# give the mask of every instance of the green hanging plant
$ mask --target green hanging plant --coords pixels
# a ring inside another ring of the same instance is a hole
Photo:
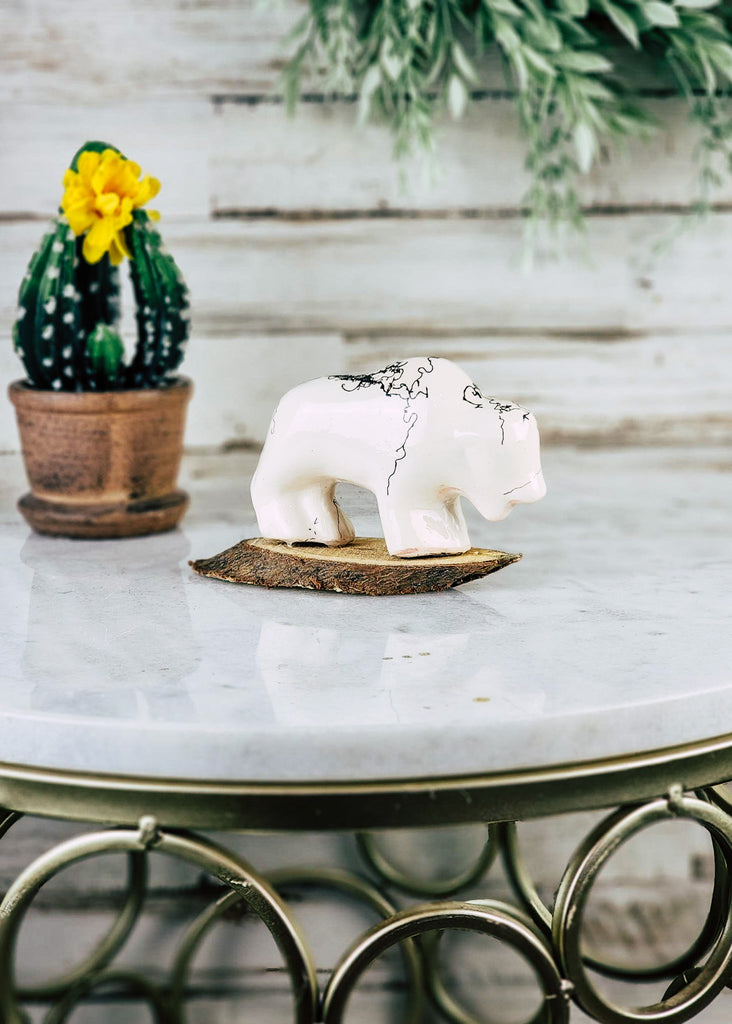
[[[542,224],[554,229],[567,224],[580,228],[583,221],[576,180],[595,163],[602,145],[653,134],[657,126],[620,68],[623,48],[670,74],[676,90],[690,102],[691,115],[699,130],[699,193],[694,206],[707,207],[713,191],[732,167],[732,117],[723,99],[732,81],[732,4],[724,0],[534,0],[309,0],[309,10],[291,36],[295,49],[285,71],[286,100],[291,110],[300,95],[304,72],[321,74],[324,90],[338,96],[358,96],[361,118],[380,115],[393,129],[395,156],[432,155],[435,149],[434,121],[442,109],[459,118],[482,84],[479,58],[493,47],[500,51],[527,145],[526,165],[532,180],[524,200],[530,233]]]

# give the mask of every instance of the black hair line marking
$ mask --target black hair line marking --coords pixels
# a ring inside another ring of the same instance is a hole
[[[527,486],[539,477],[541,470],[539,469],[529,477],[529,479],[522,484],[518,485],[510,490],[503,493],[504,497]]]
[[[435,370],[433,357],[426,357],[425,365],[418,365],[416,377],[410,382],[404,379],[404,371],[407,361],[397,361],[388,365],[384,369],[367,374],[346,374],[332,375],[327,379],[340,381],[342,389],[347,392],[354,392],[365,388],[378,387],[386,397],[403,399],[404,403],[402,418],[407,429],[401,444],[396,448],[393,468],[387,479],[386,493],[389,494],[391,483],[400,463],[407,456],[407,442],[419,416],[410,403],[419,397],[429,398],[429,389],[423,378]]]
[[[428,367],[419,366],[417,376],[407,390],[407,395],[404,407],[402,419],[407,426],[407,431],[401,444],[395,452],[395,459],[393,468],[387,480],[386,492],[387,496],[390,491],[391,482],[398,468],[398,464],[406,458],[407,452],[407,443],[410,435],[419,417],[417,412],[411,410],[411,401],[421,395],[425,398],[429,398],[429,390],[427,385],[420,391],[422,380],[425,375],[434,371],[434,363],[432,358],[427,357]]]
[[[505,445],[505,413],[522,408],[514,402],[501,402],[497,399],[488,397],[483,395],[480,389],[474,382],[465,387],[462,397],[465,402],[477,409],[484,409],[484,402],[488,403],[498,415],[501,434],[501,445]],[[526,410],[522,418],[526,421],[531,414]]]

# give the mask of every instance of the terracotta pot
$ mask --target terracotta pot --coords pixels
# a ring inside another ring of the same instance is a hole
[[[10,384],[9,396],[15,407],[25,464],[31,492],[20,499],[18,506],[29,525],[38,532],[73,537],[99,538],[133,536],[174,529],[188,507],[188,495],[176,487],[182,452],[186,409],[193,390],[190,380],[180,377],[163,388],[100,392],[57,392],[34,389],[22,380]]]

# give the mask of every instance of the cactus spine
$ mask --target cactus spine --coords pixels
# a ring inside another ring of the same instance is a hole
[[[83,237],[76,237],[63,213],[56,217],[31,260],[19,292],[18,313],[13,332],[15,350],[23,361],[30,384],[40,389],[77,391],[156,387],[164,383],[181,362],[189,331],[188,292],[179,270],[165,248],[146,211],[135,208],[132,221],[123,231],[130,254],[130,273],[136,306],[137,345],[129,365],[124,362],[124,347],[117,331],[120,316],[119,295],[119,273],[106,254],[96,263],[88,263],[83,255]]]

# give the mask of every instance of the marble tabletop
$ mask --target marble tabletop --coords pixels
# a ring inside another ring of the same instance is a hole
[[[183,481],[193,504],[180,532],[123,541],[67,541],[31,534],[14,509],[24,485],[18,457],[0,457],[0,762],[40,767],[165,778],[280,782],[431,778],[564,764],[668,747],[732,732],[732,546],[730,539],[732,464],[726,451],[688,449],[583,451],[550,448],[543,458],[549,493],[542,503],[519,508],[501,524],[469,517],[472,543],[524,553],[523,560],[486,579],[441,594],[379,598],[296,591],[268,591],[200,578],[189,569],[188,559],[208,556],[256,532],[247,483],[256,459],[245,453],[187,458]],[[362,492],[344,491],[342,498],[360,533],[379,532],[373,504]]]

